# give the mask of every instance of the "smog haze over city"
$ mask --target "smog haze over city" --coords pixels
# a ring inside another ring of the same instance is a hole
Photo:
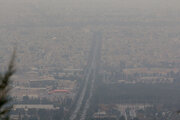
[[[10,120],[180,120],[180,83],[180,0],[0,0],[0,73],[5,73],[14,48],[16,48],[16,54],[15,63],[16,71],[11,80],[11,86],[10,95],[13,106],[10,115]]]

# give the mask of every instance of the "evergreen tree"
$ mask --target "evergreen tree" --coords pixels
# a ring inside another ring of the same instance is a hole
[[[10,85],[10,79],[14,73],[15,71],[14,65],[15,55],[15,51],[14,51],[8,67],[7,71],[3,74],[0,73],[0,120],[9,120],[9,113],[12,108],[12,105],[8,105],[8,104],[11,100],[9,96],[9,92],[11,88]]]

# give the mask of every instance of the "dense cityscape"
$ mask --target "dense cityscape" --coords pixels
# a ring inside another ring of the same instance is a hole
[[[76,1],[38,0],[0,0],[0,73],[4,73],[7,69],[7,66],[14,48],[17,47],[16,52],[15,65],[17,70],[12,79],[10,94],[12,101],[13,107],[10,113],[10,120],[176,120],[180,119],[180,114],[176,111],[180,110],[180,27],[180,14],[179,16],[180,9],[176,6],[170,5],[165,7],[160,5],[155,7],[148,7],[143,1],[144,7],[134,6],[127,6],[129,1],[125,2],[121,2],[104,0],[104,2],[96,0],[85,2],[81,0]],[[164,1],[159,0],[160,3]]]

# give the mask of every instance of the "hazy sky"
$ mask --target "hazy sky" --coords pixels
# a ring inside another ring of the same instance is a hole
[[[180,0],[0,0],[0,15],[1,21],[8,21],[5,19],[10,19],[12,20],[18,16],[24,16],[24,18],[27,18],[28,16],[32,17],[33,15],[37,13],[42,14],[55,15],[70,15],[68,16],[75,15],[95,15],[97,16],[103,14],[113,14],[113,13],[121,15],[121,13],[129,15],[135,14],[139,14],[144,15],[151,13],[160,15],[168,13],[169,14],[174,14],[174,17],[178,15],[180,11]],[[40,16],[37,14],[36,17]]]
[[[80,6],[87,5],[85,6],[100,5],[110,6],[123,7],[127,8],[134,7],[143,8],[145,7],[150,8],[154,7],[171,8],[178,8],[180,3],[180,1],[178,0],[0,0],[1,3],[9,3],[7,2],[14,3],[31,3],[44,4],[48,3],[50,7],[52,5],[57,5],[61,6],[67,5],[68,8],[70,4],[71,5]],[[23,5],[21,4],[20,4],[18,5]]]

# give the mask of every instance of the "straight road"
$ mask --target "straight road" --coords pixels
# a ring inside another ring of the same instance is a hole
[[[69,120],[84,120],[86,119],[87,111],[90,105],[90,101],[92,97],[94,89],[95,82],[98,68],[98,66],[100,58],[101,40],[101,34],[100,32],[96,32],[95,34],[94,32],[92,43],[91,50],[90,50],[88,63],[85,71],[84,80],[82,84],[83,86],[81,90],[78,91],[81,93],[79,93],[77,97],[78,97],[75,103],[74,102],[75,106],[73,110],[72,108],[72,113],[69,118]]]

